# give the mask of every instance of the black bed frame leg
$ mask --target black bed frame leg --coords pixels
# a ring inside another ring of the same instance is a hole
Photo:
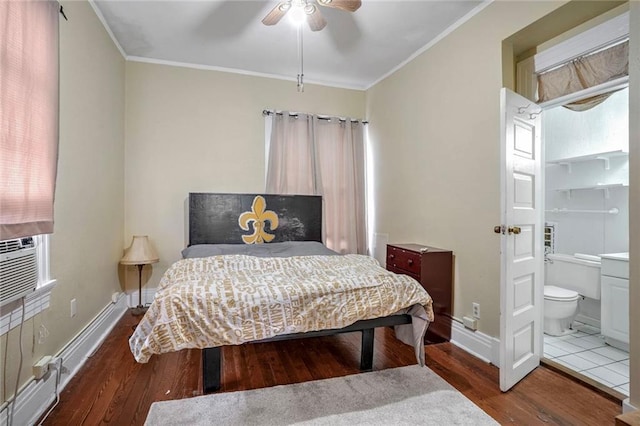
[[[361,360],[360,370],[365,371],[371,371],[373,368],[373,361],[374,339],[374,328],[362,330]]]
[[[205,394],[215,392],[221,389],[222,360],[221,353],[221,347],[213,347],[211,348],[205,348],[202,350],[203,380],[203,393]]]

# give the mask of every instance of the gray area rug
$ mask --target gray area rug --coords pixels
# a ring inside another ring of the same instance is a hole
[[[145,425],[355,425],[359,424],[376,425],[417,425],[422,424],[445,425],[497,425],[495,421],[463,395],[428,368],[415,365],[336,378],[244,391],[215,394],[179,400],[156,402],[152,404]]]

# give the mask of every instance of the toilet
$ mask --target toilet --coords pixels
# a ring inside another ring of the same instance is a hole
[[[574,332],[571,326],[579,310],[579,300],[583,297],[600,300],[600,262],[597,257],[579,254],[572,255],[562,254],[550,254],[546,255],[545,270],[544,303],[544,333],[553,336],[561,336]]]
[[[571,325],[578,311],[578,301],[581,296],[575,291],[570,290],[550,285],[544,285],[544,333],[553,336],[561,336],[567,334],[572,333]]]

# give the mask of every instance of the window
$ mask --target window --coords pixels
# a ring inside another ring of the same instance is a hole
[[[50,265],[49,242],[49,234],[44,234],[33,237],[37,248],[38,270],[38,283],[37,288],[39,289],[48,285],[53,281],[50,274]]]
[[[284,194],[319,195],[323,196],[323,222],[324,242],[330,249],[342,253],[356,253],[365,254],[367,250],[366,219],[365,159],[364,124],[356,120],[324,117],[299,113],[280,112],[268,114],[267,119],[272,121],[268,143],[266,189],[268,193]]]

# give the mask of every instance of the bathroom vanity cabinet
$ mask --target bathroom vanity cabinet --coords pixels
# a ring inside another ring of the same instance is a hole
[[[611,254],[601,254],[601,331],[607,344],[628,351],[629,345],[629,266],[628,253],[615,253]]]
[[[452,277],[453,271],[453,251],[416,244],[388,244],[387,249],[386,266],[387,270],[400,274],[405,274],[415,279],[425,288],[432,298],[435,317],[434,322],[429,325],[425,338],[426,342],[438,343],[450,340],[452,327],[453,285]]]

